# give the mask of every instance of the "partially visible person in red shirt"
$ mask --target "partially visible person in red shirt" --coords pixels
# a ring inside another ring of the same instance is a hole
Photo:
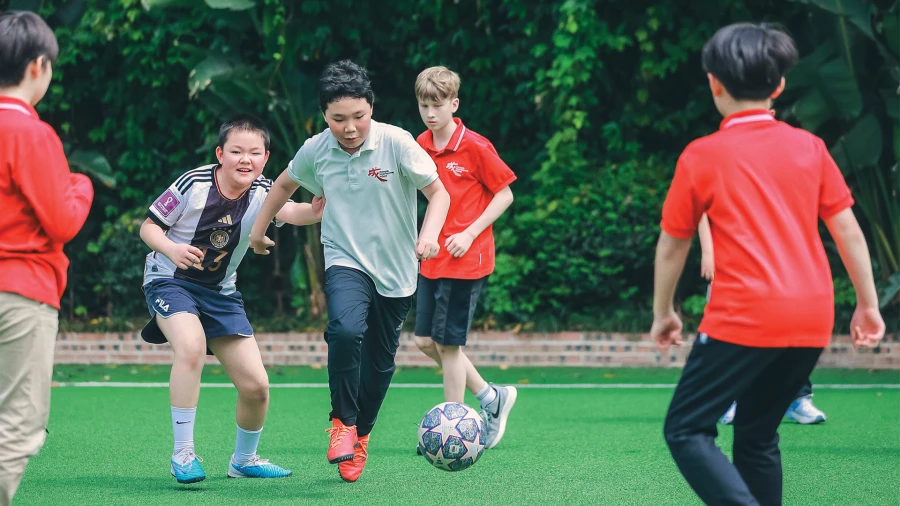
[[[832,235],[857,293],[857,308],[851,322],[854,346],[875,346],[886,330],[879,311],[867,243],[852,211],[852,196],[821,138],[776,120],[770,111],[773,100],[784,90],[786,73],[799,57],[793,39],[781,30],[768,24],[740,23],[721,28],[703,47],[702,62],[717,109],[724,116],[719,131],[691,143],[680,156],[664,207],[655,265],[654,321],[650,333],[661,350],[682,342],[682,324],[673,307],[674,291],[699,222],[706,213],[716,257],[709,303],[667,414],[663,431],[672,456],[687,481],[705,504],[782,504],[782,475],[777,429],[782,417],[814,367],[833,330],[834,304],[831,274],[817,225],[821,218]],[[735,399],[738,403],[734,419],[733,464],[715,444],[717,419]]]
[[[58,328],[58,311],[65,286],[68,262],[62,247],[76,235],[86,220],[93,197],[93,187],[87,176],[70,173],[61,142],[52,127],[40,120],[33,106],[43,98],[52,77],[52,65],[58,53],[57,41],[52,31],[38,15],[28,12],[5,12],[0,15],[0,365],[0,506],[10,505],[29,459],[42,447],[48,418],[54,347]]]

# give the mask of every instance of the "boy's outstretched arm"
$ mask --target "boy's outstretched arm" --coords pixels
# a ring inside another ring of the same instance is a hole
[[[444,246],[450,254],[456,257],[461,257],[466,254],[473,242],[485,229],[496,221],[510,206],[514,200],[513,193],[508,185],[495,194],[491,201],[479,218],[474,221],[467,229],[460,233],[450,236],[446,241]]]
[[[271,221],[281,210],[300,185],[289,176],[287,171],[283,171],[272,185],[267,196],[251,229],[250,236],[250,245],[256,254],[269,255],[267,248],[276,244],[271,239],[265,236],[266,229]]]
[[[421,260],[433,258],[437,255],[440,249],[438,242],[438,237],[446,219],[450,204],[450,197],[440,179],[436,179],[431,183],[420,190],[429,201],[416,248],[417,257]]]
[[[707,280],[712,281],[714,277],[714,252],[710,226],[708,216],[704,213],[699,224],[698,231],[699,240],[702,254],[701,259],[701,276]]]
[[[851,208],[847,208],[827,219],[825,223],[837,246],[840,255],[856,292],[857,305],[851,321],[851,335],[854,346],[876,346],[885,334],[885,324],[880,313],[869,251],[862,231]]]
[[[277,221],[299,226],[310,225],[321,221],[325,203],[325,197],[314,197],[311,203],[301,203],[289,202],[285,204],[275,217]]]
[[[664,350],[673,344],[682,345],[682,322],[674,310],[674,296],[677,284],[684,267],[691,243],[691,239],[682,239],[674,237],[662,230],[659,238],[655,260],[654,297],[653,304],[654,320],[651,330],[651,338],[656,342],[659,349]]]
[[[151,249],[167,257],[180,269],[186,270],[193,265],[200,264],[204,257],[203,253],[199,248],[186,244],[179,244],[174,242],[166,236],[165,232],[159,225],[149,218],[147,218],[140,228],[140,237]]]

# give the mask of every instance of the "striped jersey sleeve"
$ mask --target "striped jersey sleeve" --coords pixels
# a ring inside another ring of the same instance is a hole
[[[252,183],[250,191],[254,196],[259,195],[258,204],[260,208],[267,197],[273,183],[273,181],[261,175]],[[278,227],[282,227],[286,222],[278,220],[276,215],[272,222]],[[294,202],[291,198],[286,202],[290,203]]]
[[[188,203],[190,191],[194,184],[200,182],[211,182],[213,176],[212,169],[215,165],[210,165],[191,170],[185,173],[167,188],[153,203],[148,210],[148,217],[165,230],[173,226],[183,213]]]

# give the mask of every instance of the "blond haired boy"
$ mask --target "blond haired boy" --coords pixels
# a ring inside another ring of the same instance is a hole
[[[517,398],[516,388],[487,384],[461,349],[465,344],[480,292],[495,265],[495,251],[492,225],[514,201],[509,185],[517,178],[486,138],[466,128],[460,119],[453,116],[459,107],[460,78],[456,73],[442,66],[427,68],[418,75],[415,88],[420,115],[427,128],[416,140],[437,164],[439,177],[450,195],[451,205],[438,241],[443,247],[435,258],[422,262],[418,284],[415,337],[416,346],[443,367],[445,401],[462,402],[466,386],[481,403],[486,429],[486,449],[496,446],[503,436],[508,416]]]

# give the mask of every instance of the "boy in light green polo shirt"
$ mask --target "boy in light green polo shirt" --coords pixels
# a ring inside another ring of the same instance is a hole
[[[432,159],[405,130],[371,120],[374,97],[365,69],[347,60],[327,66],[320,80],[319,104],[329,128],[306,141],[287,168],[275,181],[251,231],[251,246],[258,254],[267,254],[267,247],[275,244],[264,235],[268,224],[297,188],[301,185],[317,196],[328,196],[322,222],[322,235],[326,264],[325,293],[327,297],[329,321],[324,337],[328,345],[328,367],[332,406],[328,462],[339,464],[340,477],[349,482],[357,481],[366,463],[369,436],[393,375],[400,332],[417,285],[418,261],[436,257],[439,250],[438,237],[451,201],[441,182]],[[430,200],[421,231],[417,239],[417,189]]]

